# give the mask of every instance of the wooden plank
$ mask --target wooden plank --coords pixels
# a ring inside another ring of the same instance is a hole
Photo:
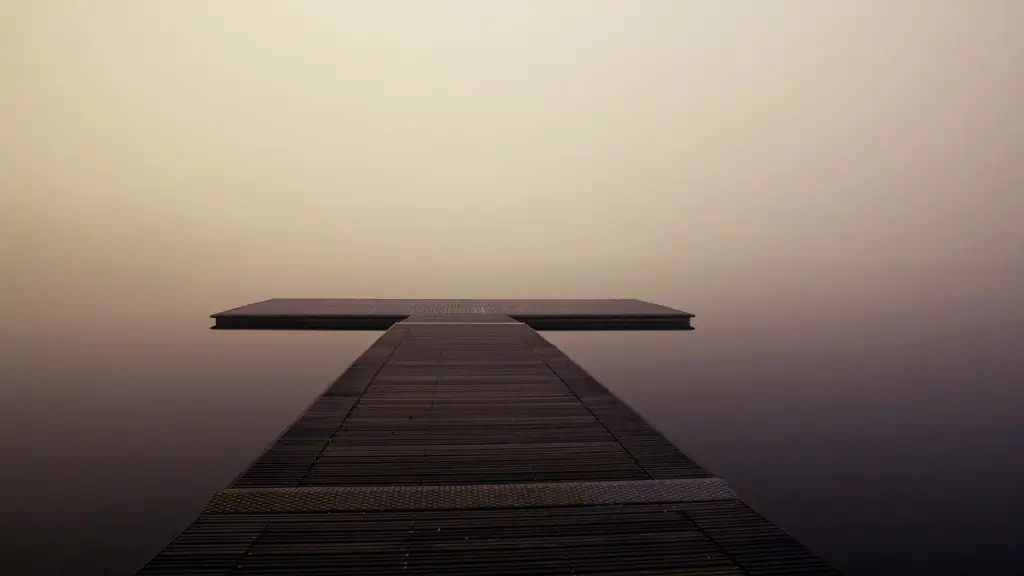
[[[517,299],[494,300],[474,299],[402,299],[398,300],[362,299],[271,299],[211,315],[216,329],[385,330],[394,324],[412,317],[419,317],[421,322],[442,322],[463,321],[467,317],[489,318],[508,317],[539,330],[686,330],[691,329],[692,314],[644,301],[632,299]]]
[[[712,575],[789,574],[835,575],[839,573],[738,501],[475,509],[384,510],[334,513],[204,514],[138,574],[153,576],[175,574],[544,574],[667,574]]]
[[[737,495],[720,479],[716,478],[618,481],[490,484],[396,486],[392,485],[380,487],[346,486],[288,488],[231,488],[217,493],[204,509],[203,514],[265,514],[278,513],[398,510],[512,508],[575,506],[617,504],[701,502],[737,499]]]
[[[191,574],[253,575],[258,574],[693,574],[710,575],[839,573],[743,503],[726,485],[685,456],[643,419],[527,325],[481,311],[480,316],[442,319],[415,316],[396,324],[330,386],[260,458],[228,488],[215,495],[198,519],[139,572],[148,575]]]

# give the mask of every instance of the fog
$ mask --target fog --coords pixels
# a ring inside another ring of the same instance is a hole
[[[38,574],[132,569],[195,514],[202,501],[239,471],[374,335],[208,333],[207,314],[271,297],[638,297],[696,313],[690,335],[553,335],[552,338],[662,428],[675,442],[737,486],[741,494],[810,545],[850,570],[895,571],[894,557],[924,562],[926,550],[945,550],[938,568],[955,566],[954,533],[907,536],[952,509],[953,494],[908,487],[937,482],[953,472],[940,444],[955,451],[972,478],[1000,474],[1008,497],[1024,471],[1007,468],[1024,445],[1024,4],[1013,0],[929,3],[902,0],[89,1],[10,0],[0,3],[0,429],[10,467],[0,506],[29,523],[33,501],[58,494],[93,507],[72,512],[52,510],[51,521],[70,533],[128,505],[109,486],[131,482],[104,470],[135,468],[139,486],[156,481],[144,468],[180,460],[207,446],[203,461],[175,481],[163,476],[163,501],[124,514],[124,533],[151,532],[122,558],[113,535],[98,532],[46,573],[41,551],[18,562],[37,562]],[[959,521],[992,534],[961,546],[963,562],[999,553],[1009,558],[1012,538],[1003,524],[986,523],[995,509],[1021,512],[1023,501],[975,503]],[[56,528],[21,527],[24,549],[45,548]],[[869,515],[914,497],[914,523]],[[129,434],[139,446],[103,460],[99,446]],[[874,473],[908,488],[888,492],[865,478]],[[175,438],[183,417],[198,422],[188,438]],[[990,535],[1006,535],[1006,547],[987,550]],[[868,537],[880,524],[892,528],[886,539]],[[249,409],[231,394],[248,394]]]

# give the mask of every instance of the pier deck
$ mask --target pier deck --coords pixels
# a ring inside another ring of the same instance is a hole
[[[517,300],[447,299],[271,299],[213,315],[216,329],[279,329],[384,330],[411,315],[428,318],[492,315],[508,316],[537,330],[641,330],[690,329],[691,314],[644,301],[627,299],[523,299]]]
[[[527,324],[491,310],[449,311],[402,316],[309,407],[248,470],[210,500],[198,518],[140,571],[140,575],[398,574],[479,575],[683,574],[704,575],[840,574],[750,508],[720,479],[706,472]]]

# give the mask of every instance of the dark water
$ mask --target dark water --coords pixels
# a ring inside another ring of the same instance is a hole
[[[695,308],[697,331],[686,333],[556,333],[547,336],[649,419],[696,460],[730,482],[750,504],[850,574],[1016,574],[1024,563],[1024,489],[1024,359],[1020,308],[982,315],[903,305],[899,310],[860,310],[828,306]],[[374,333],[210,332],[205,314],[226,306],[126,304],[115,316],[108,310],[85,311],[70,319],[39,317],[8,336],[3,349],[0,430],[4,474],[0,475],[0,573],[24,575],[129,575],[191,521],[211,493],[227,484],[339,373],[378,335]]]

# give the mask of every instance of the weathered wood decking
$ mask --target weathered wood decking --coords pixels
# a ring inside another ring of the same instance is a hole
[[[392,326],[247,470],[209,502],[197,520],[139,572],[146,575],[367,574],[697,574],[839,574],[737,499],[727,485],[691,461],[641,418],[531,328],[504,315],[483,312],[478,316],[411,316]]]
[[[690,329],[691,314],[643,301],[626,299],[529,299],[511,300],[461,299],[408,299],[392,300],[370,299],[271,299],[213,315],[216,329],[338,329],[351,330],[356,329],[383,330],[411,315],[426,317],[445,317],[487,314],[507,316],[538,330],[599,330]]]

